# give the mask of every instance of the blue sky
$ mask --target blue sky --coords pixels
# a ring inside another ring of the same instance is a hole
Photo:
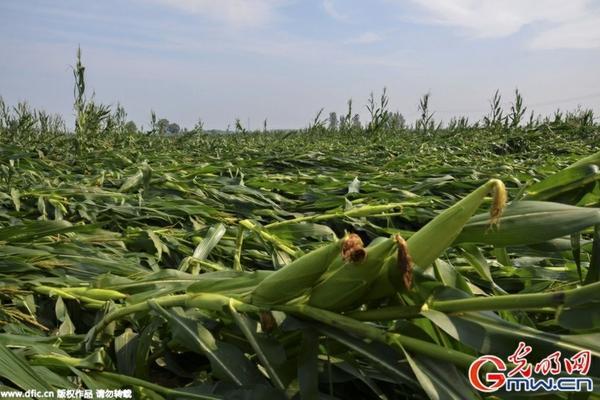
[[[266,117],[273,128],[305,127],[320,108],[344,114],[347,100],[352,97],[356,110],[366,119],[365,103],[371,90],[377,95],[387,86],[391,109],[402,112],[410,122],[416,118],[418,98],[429,91],[436,118],[447,121],[452,115],[466,115],[475,120],[487,112],[489,99],[497,88],[502,91],[507,108],[517,86],[523,94],[527,105],[538,113],[548,114],[558,107],[571,110],[579,104],[600,111],[600,1],[596,0],[280,0],[123,0],[84,1],[80,0],[1,0],[0,5],[0,94],[10,105],[22,100],[72,120],[73,84],[71,70],[77,46],[81,45],[90,89],[94,91],[98,101],[110,104],[121,103],[133,121],[147,126],[151,108],[160,116],[190,128],[200,117],[208,128],[225,128],[237,118],[257,129]]]

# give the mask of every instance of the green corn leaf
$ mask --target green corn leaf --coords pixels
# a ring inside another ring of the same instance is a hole
[[[31,367],[22,357],[14,353],[4,345],[0,343],[0,375],[13,383],[24,391],[32,389],[43,391],[48,391],[52,390],[51,386],[38,374]]]
[[[585,284],[589,284],[591,283],[600,281],[600,224],[596,224],[594,227],[593,242],[590,261],[587,274],[585,280]]]
[[[526,192],[526,199],[531,200],[550,200],[562,194],[582,187],[590,183],[600,179],[600,170],[597,164],[583,164],[577,166],[571,167],[558,172],[539,182],[529,187]]]
[[[201,260],[205,260],[221,239],[226,232],[226,227],[222,224],[217,224],[209,229],[205,237],[195,249],[192,257]]]
[[[480,399],[480,397],[468,383],[465,378],[453,365],[435,360],[435,361],[423,356],[411,356],[408,352],[404,351],[406,358],[422,388],[431,400],[445,400]]]

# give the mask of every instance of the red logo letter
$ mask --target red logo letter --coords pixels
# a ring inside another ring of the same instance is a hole
[[[503,373],[486,373],[485,377],[488,382],[491,383],[489,386],[483,383],[479,377],[479,373],[483,365],[488,362],[492,362],[499,371],[506,371],[506,366],[503,360],[498,357],[490,355],[480,357],[471,364],[469,370],[469,380],[473,387],[479,391],[488,393],[496,391],[504,385],[506,378]]]
[[[565,368],[568,374],[571,374],[578,371],[581,375],[585,375],[589,372],[591,361],[591,351],[587,350],[583,351],[583,350],[574,355],[569,359],[564,359],[565,364]]]
[[[526,356],[532,351],[532,347],[525,344],[525,342],[519,342],[518,347],[512,355],[508,356],[508,361],[516,364],[516,367],[511,370],[508,374],[510,378],[518,373],[523,377],[527,378],[531,377],[532,373],[532,368],[531,364],[527,363]]]

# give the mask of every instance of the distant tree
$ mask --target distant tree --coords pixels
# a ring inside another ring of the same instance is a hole
[[[174,135],[179,133],[181,130],[180,126],[176,123],[169,123],[167,126],[166,130],[168,134]]]
[[[362,129],[362,125],[361,123],[359,114],[355,114],[353,118],[352,119],[352,128],[357,129]]]
[[[159,120],[158,121],[156,124],[157,133],[163,135],[161,134],[165,134],[170,123],[167,119],[164,118]]]
[[[347,129],[348,123],[345,115],[340,115],[339,118],[338,127],[340,131],[344,131]]]
[[[134,133],[138,131],[137,127],[134,121],[129,121],[125,124],[124,129],[126,133]]]
[[[331,131],[336,131],[338,127],[338,118],[336,112],[330,112],[329,117],[328,125],[328,129]]]
[[[406,121],[404,117],[401,113],[397,111],[398,112],[391,113],[387,122],[387,125],[388,129],[395,131],[404,129],[406,125]]]

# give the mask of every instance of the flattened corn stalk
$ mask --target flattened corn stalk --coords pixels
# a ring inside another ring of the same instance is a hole
[[[59,288],[42,285],[39,285],[32,288],[35,292],[49,296],[56,296],[65,299],[80,301],[86,308],[99,309],[103,307],[106,301],[122,299],[128,296],[115,290],[105,289],[100,289],[85,287],[69,287]]]
[[[240,225],[249,230],[257,233],[262,239],[266,241],[274,244],[277,248],[290,255],[294,256],[299,252],[283,243],[280,239],[266,231],[261,227],[255,223],[249,220],[240,220]]]
[[[315,320],[336,328],[351,332],[361,337],[389,345],[401,353],[403,347],[413,352],[451,363],[459,367],[467,369],[476,357],[426,341],[399,334],[394,332],[387,332],[373,326],[362,323],[354,319],[329,311],[312,307],[307,305],[281,305],[273,309],[290,313],[300,317],[303,317]]]
[[[411,351],[441,360],[450,362],[462,368],[467,368],[476,357],[454,350],[445,348],[436,344],[391,332],[386,332],[376,327],[367,325],[356,320],[330,311],[320,309],[303,304],[295,305],[278,305],[271,309],[290,313],[300,317],[318,321],[336,328],[342,328],[362,337],[390,345],[401,352],[403,347]],[[232,308],[234,311],[260,313],[261,308],[221,295],[213,294],[186,294],[184,295],[172,295],[146,301],[133,305],[120,308],[105,315],[102,319],[86,336],[86,346],[90,349],[97,335],[111,323],[134,313],[151,311],[153,304],[166,308],[177,307],[197,308],[230,314]]]
[[[600,298],[600,282],[572,289],[546,293],[517,294],[488,297],[479,297],[451,300],[439,300],[424,304],[421,308],[410,306],[392,306],[369,310],[348,313],[349,317],[363,321],[381,321],[415,317],[419,316],[421,310],[426,310],[430,309],[446,313],[459,313],[476,311],[541,309],[549,307],[554,310],[563,306],[569,307],[592,301]]]
[[[350,210],[326,214],[304,216],[272,223],[265,226],[266,229],[304,222],[316,222],[339,218],[350,217],[362,217],[366,216],[377,217],[392,216],[401,215],[403,206],[407,204],[414,206],[419,203],[396,203],[380,205],[369,205],[350,209]],[[401,209],[397,212],[389,212],[395,209]]]
[[[158,305],[165,308],[177,307],[196,308],[219,312],[231,304],[238,310],[244,312],[256,312],[261,309],[252,305],[241,302],[235,299],[218,294],[210,293],[195,293],[193,294],[187,294],[164,296],[134,304],[118,308],[108,313],[90,330],[86,336],[86,346],[89,350],[97,335],[111,323],[132,314],[140,312],[149,312],[152,308],[152,304]]]
[[[348,314],[347,316],[305,304],[284,304],[271,307],[271,309],[318,321],[327,325],[349,331],[361,337],[387,344],[401,352],[403,347],[411,351],[437,359],[450,362],[462,368],[467,368],[476,357],[425,341],[391,332],[387,332],[373,326],[365,324],[359,321],[381,321],[414,317],[418,317],[420,310],[415,307],[390,307]],[[600,282],[578,288],[551,293],[537,294],[509,295],[494,297],[438,301],[422,307],[448,313],[490,310],[497,310],[573,306],[597,297],[600,292]],[[265,310],[261,308],[220,294],[199,293],[167,296],[120,308],[106,315],[88,334],[86,340],[88,346],[92,345],[96,335],[113,322],[134,313],[151,311],[153,303],[166,308],[176,307],[199,308],[219,312],[239,312],[259,313]]]

